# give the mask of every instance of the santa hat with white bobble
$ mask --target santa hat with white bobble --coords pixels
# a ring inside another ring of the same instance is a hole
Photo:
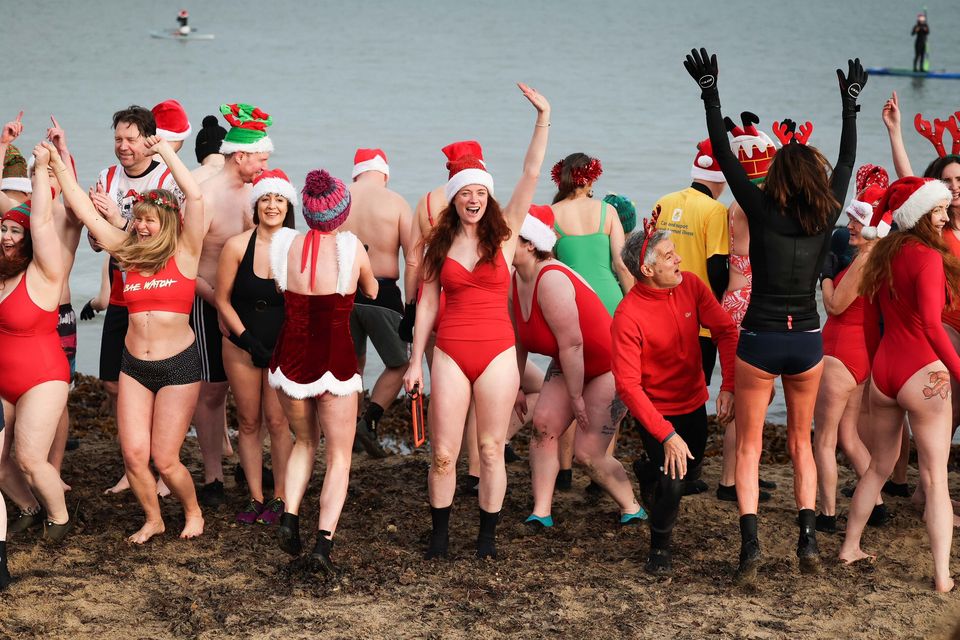
[[[489,191],[490,195],[493,195],[494,187],[493,177],[486,169],[479,143],[472,141],[464,141],[449,145],[443,148],[444,154],[448,157],[447,168],[449,172],[449,179],[445,187],[445,196],[448,202],[464,187],[473,184],[485,186]]]
[[[361,148],[356,151],[354,159],[354,165],[351,177],[354,179],[362,173],[369,171],[378,171],[389,177],[390,173],[386,154],[380,149],[375,148],[371,149],[365,149]]]
[[[708,138],[698,143],[697,148],[697,154],[694,160],[691,170],[691,177],[695,179],[716,182],[727,182],[713,153],[712,146]]]
[[[882,213],[889,213],[899,229],[906,230],[914,227],[921,218],[942,202],[950,202],[952,196],[950,190],[939,180],[932,178],[923,178],[911,176],[899,179],[890,185],[878,206]]]
[[[261,196],[268,194],[276,194],[282,196],[292,205],[296,206],[298,203],[297,192],[285,173],[279,169],[272,169],[261,172],[254,180],[251,194],[251,203],[254,207]]]
[[[557,239],[554,229],[555,216],[550,205],[531,205],[521,227],[520,236],[533,244],[538,250],[547,252],[552,251]]]

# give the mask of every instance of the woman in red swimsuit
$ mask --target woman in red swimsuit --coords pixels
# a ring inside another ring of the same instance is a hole
[[[558,454],[560,439],[575,419],[574,461],[583,466],[594,482],[605,488],[620,507],[620,524],[635,524],[647,518],[646,514],[635,498],[631,484],[620,462],[607,450],[627,408],[616,396],[610,356],[611,318],[601,299],[582,277],[552,256],[557,239],[554,229],[554,216],[550,206],[532,206],[520,231],[520,242],[513,259],[512,313],[517,335],[517,359],[521,367],[526,363],[528,352],[549,355],[552,360],[533,413],[533,435],[531,439],[530,458],[534,503],[533,511],[526,521],[533,528],[553,527],[551,511],[553,494],[560,465]],[[521,389],[519,401],[525,403]]]
[[[204,522],[191,475],[180,460],[180,451],[198,398],[200,359],[188,320],[193,301],[203,233],[204,206],[199,186],[167,141],[152,135],[144,140],[147,148],[158,154],[170,169],[185,198],[182,216],[177,197],[167,190],[152,190],[140,195],[133,211],[132,233],[120,230],[101,217],[74,177],[55,156],[51,163],[63,187],[64,196],[79,219],[117,261],[126,273],[124,297],[130,315],[122,359],[117,410],[119,438],[128,480],[145,513],[145,524],[127,540],[141,545],[165,530],[157,495],[157,483],[150,469],[151,461],[165,484],[182,503],[186,517],[180,538],[195,538],[203,533]]]
[[[510,279],[508,266],[516,249],[519,230],[533,198],[547,144],[550,110],[549,102],[536,91],[520,83],[521,91],[537,110],[537,120],[524,162],[523,173],[504,211],[493,197],[493,180],[478,158],[465,157],[449,164],[450,178],[444,191],[448,206],[429,236],[423,262],[424,286],[418,306],[410,367],[404,377],[405,389],[423,388],[422,358],[438,311],[441,285],[446,295],[446,305],[438,326],[432,368],[432,391],[429,415],[432,462],[427,478],[433,525],[427,559],[447,555],[449,517],[456,486],[455,464],[462,442],[463,428],[470,402],[474,397],[481,459],[479,491],[480,531],[477,542],[477,557],[495,557],[495,531],[506,488],[504,457],[505,439],[520,382],[515,358],[514,335],[507,307]]]
[[[953,516],[947,484],[947,467],[951,438],[950,378],[960,378],[960,358],[953,349],[940,320],[948,292],[952,301],[960,300],[960,261],[950,254],[940,235],[948,220],[947,207],[952,196],[940,180],[908,177],[891,184],[879,208],[890,212],[900,231],[877,242],[865,267],[860,291],[867,299],[865,324],[869,353],[874,354],[870,395],[871,436],[867,443],[871,455],[870,466],[859,481],[850,506],[845,539],[838,556],[848,563],[871,557],[859,548],[863,529],[884,483],[899,458],[901,427],[905,412],[908,416],[918,451],[920,481],[926,496],[926,522],[934,563],[934,585],[937,591],[950,591],[954,585],[949,566],[953,527]],[[882,339],[877,339],[878,312],[885,319]]]
[[[350,193],[343,183],[322,169],[309,172],[302,194],[303,216],[311,230],[304,236],[287,227],[276,230],[270,244],[271,275],[284,295],[284,319],[269,366],[268,383],[278,390],[281,405],[296,439],[287,464],[285,510],[280,519],[278,534],[281,549],[297,557],[302,551],[298,513],[314,467],[316,449],[322,433],[325,442],[326,470],[320,498],[317,539],[311,557],[317,568],[329,574],[335,571],[330,559],[334,535],[347,493],[358,409],[357,393],[363,392],[349,322],[357,288],[368,298],[377,298],[378,286],[365,249],[353,232],[334,233],[350,213]]]
[[[814,415],[815,427],[813,445],[821,511],[816,517],[816,529],[821,532],[836,533],[836,491],[838,478],[836,452],[838,442],[859,476],[869,467],[870,455],[860,438],[858,428],[865,385],[870,373],[870,362],[867,350],[864,322],[864,299],[858,295],[863,269],[877,238],[884,238],[891,228],[887,222],[874,223],[879,203],[888,185],[887,173],[881,168],[866,164],[858,172],[857,196],[846,210],[848,217],[849,243],[857,252],[856,258],[847,266],[838,270],[831,266],[833,260],[828,259],[821,282],[823,302],[828,317],[822,331],[824,350],[824,369],[818,392]],[[889,519],[882,502],[878,500],[872,522],[878,523]]]
[[[6,427],[0,446],[0,487],[21,509],[20,524],[44,524],[44,539],[55,541],[62,539],[71,527],[59,473],[47,460],[60,416],[66,404],[70,372],[57,332],[59,299],[65,279],[64,260],[53,217],[48,168],[51,154],[60,162],[58,153],[39,144],[34,150],[33,200],[9,210],[0,221],[0,370],[0,393]],[[18,471],[12,469],[11,448],[15,444]]]

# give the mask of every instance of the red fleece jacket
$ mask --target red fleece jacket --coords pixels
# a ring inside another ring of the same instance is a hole
[[[722,309],[707,286],[694,273],[684,272],[681,284],[671,289],[656,289],[640,283],[634,286],[617,308],[612,322],[612,370],[615,377],[617,393],[644,428],[661,442],[674,433],[673,426],[663,417],[687,414],[705,404],[709,396],[704,377],[699,339],[700,326],[708,328],[718,348],[722,373],[721,390],[732,392],[734,387],[734,367],[738,337],[736,325]]]

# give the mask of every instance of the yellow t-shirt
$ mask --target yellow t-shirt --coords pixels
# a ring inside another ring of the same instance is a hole
[[[709,284],[706,266],[707,259],[715,255],[729,255],[729,233],[726,207],[718,201],[692,187],[666,195],[655,203],[661,207],[661,213],[657,225],[658,230],[669,230],[677,253],[681,259],[681,269],[695,274],[705,283]],[[708,330],[701,328],[700,335],[706,337],[711,336]]]

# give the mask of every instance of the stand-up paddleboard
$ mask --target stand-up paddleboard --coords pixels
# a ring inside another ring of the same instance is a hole
[[[212,40],[215,36],[211,33],[199,33],[193,28],[190,33],[185,35],[180,33],[178,29],[164,29],[150,32],[150,36],[154,38],[162,39],[188,41],[199,40]]]
[[[867,74],[877,76],[901,76],[921,78],[942,79],[960,79],[960,72],[935,71],[923,72],[916,72],[908,68],[897,68],[882,67],[878,68],[867,68]]]

